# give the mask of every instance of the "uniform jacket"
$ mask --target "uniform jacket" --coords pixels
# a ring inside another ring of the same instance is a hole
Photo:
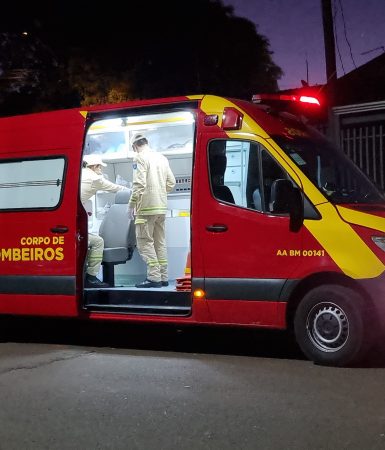
[[[118,185],[107,180],[103,176],[96,173],[92,170],[88,168],[82,169],[81,186],[81,201],[83,204],[88,200],[98,191],[117,192],[126,189],[124,186]]]
[[[166,214],[167,206],[167,193],[171,192],[175,185],[175,178],[170,168],[169,163],[166,157],[159,153],[146,149],[138,153],[134,162],[133,189],[129,204],[129,207],[136,209],[136,215],[149,215]]]

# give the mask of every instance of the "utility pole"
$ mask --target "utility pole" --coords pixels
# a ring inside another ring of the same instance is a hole
[[[325,51],[326,71],[326,77],[327,83],[326,87],[328,110],[329,131],[330,137],[334,137],[334,128],[332,112],[332,108],[335,104],[335,97],[337,74],[336,66],[335,43],[332,8],[332,0],[321,0],[323,21]]]

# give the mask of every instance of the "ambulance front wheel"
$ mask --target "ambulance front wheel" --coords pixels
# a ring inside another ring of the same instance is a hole
[[[345,366],[351,365],[359,361],[369,346],[368,337],[365,333],[365,325],[362,313],[362,298],[353,290],[344,286],[334,285],[324,285],[313,289],[304,296],[297,309],[294,320],[294,327],[297,342],[306,357],[317,363],[326,365]]]

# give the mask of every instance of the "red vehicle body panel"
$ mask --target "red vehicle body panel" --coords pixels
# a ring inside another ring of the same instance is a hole
[[[20,277],[20,284],[27,282],[22,276],[44,276],[46,281],[55,276],[67,278],[73,287],[71,295],[57,295],[52,290],[52,295],[22,295],[23,289],[20,285],[20,294],[11,295],[4,293],[0,294],[1,310],[7,313],[74,316],[78,315],[78,295],[75,289],[75,280],[79,269],[77,256],[80,249],[78,244],[79,222],[77,218],[80,165],[84,134],[84,119],[77,109],[7,118],[0,121],[0,152],[3,160],[12,160],[16,158],[28,159],[37,157],[54,156],[64,157],[67,165],[65,188],[59,205],[55,210],[15,211],[3,212],[0,227],[0,234],[7,237],[3,241],[3,250],[16,249],[25,253],[21,259],[11,256],[2,266],[2,275],[9,275],[8,281],[12,282],[13,276]],[[36,250],[49,253],[43,260],[34,260]],[[65,256],[61,260],[51,259],[51,251],[58,251]],[[53,228],[64,226],[68,228],[68,232],[64,234],[52,232]],[[27,244],[31,238],[40,239],[38,243]],[[63,134],[63,126],[67,132]],[[42,289],[37,286],[37,291]]]

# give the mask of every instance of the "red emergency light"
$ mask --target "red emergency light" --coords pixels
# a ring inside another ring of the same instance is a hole
[[[297,102],[308,104],[312,104],[320,106],[320,102],[317,98],[312,96],[284,94],[257,94],[252,96],[252,101],[255,103],[262,103],[271,101],[275,101],[294,102],[299,103]]]
[[[320,103],[318,99],[314,97],[306,96],[300,96],[299,98],[299,102],[307,103],[311,104],[315,104],[319,106],[320,106]]]

